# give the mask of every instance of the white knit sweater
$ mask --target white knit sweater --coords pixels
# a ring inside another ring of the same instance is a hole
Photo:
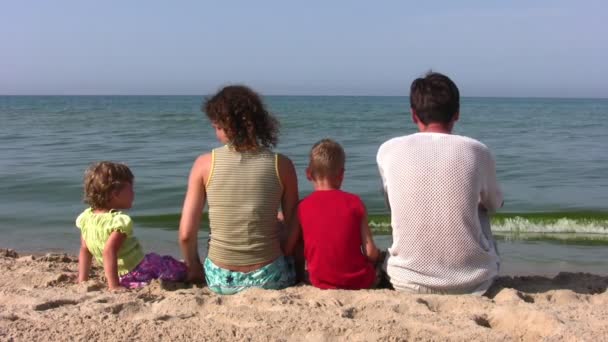
[[[387,272],[396,287],[414,284],[442,291],[472,291],[498,275],[499,259],[487,219],[481,207],[493,212],[502,205],[502,195],[496,179],[495,162],[488,148],[476,140],[462,136],[437,133],[418,133],[392,139],[384,143],[378,151],[377,161],[390,208],[393,242],[388,254]]]

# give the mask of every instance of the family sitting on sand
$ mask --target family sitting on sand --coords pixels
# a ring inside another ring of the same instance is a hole
[[[388,140],[378,150],[377,161],[391,217],[393,243],[386,253],[378,251],[369,228],[365,205],[357,195],[340,190],[345,175],[345,152],[339,144],[329,139],[320,140],[312,147],[306,177],[313,183],[314,192],[300,202],[296,172],[290,158],[272,151],[277,142],[279,123],[266,109],[258,94],[244,86],[226,86],[207,101],[204,108],[219,141],[224,145],[198,157],[191,169],[179,227],[179,240],[184,262],[152,253],[146,255],[134,234],[131,218],[120,211],[132,207],[134,176],[126,165],[109,162],[96,163],[86,171],[84,182],[85,202],[91,205],[75,221],[81,232],[81,247],[79,259],[79,281],[87,281],[93,257],[103,266],[109,289],[141,287],[154,279],[174,281],[205,282],[213,292],[232,295],[248,288],[283,289],[305,279],[304,262],[311,285],[324,289],[367,289],[377,287],[381,279],[388,280],[385,285],[401,291],[447,294],[484,294],[497,276],[500,262],[490,228],[488,214],[502,206],[503,200],[496,178],[495,162],[488,148],[476,140],[451,133],[460,113],[458,88],[446,75],[430,73],[412,82],[410,93],[411,118],[421,132]],[[198,251],[198,232],[205,203],[208,207],[210,230],[208,255],[202,263]]]

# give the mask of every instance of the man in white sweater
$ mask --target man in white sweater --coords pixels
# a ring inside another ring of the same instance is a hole
[[[495,162],[488,148],[476,139],[451,134],[453,127],[459,116],[459,92],[457,86],[447,76],[437,73],[429,73],[423,78],[416,79],[411,85],[410,100],[412,119],[419,129],[418,133],[391,139],[381,145],[376,157],[391,215],[393,243],[388,252],[385,267],[394,289],[418,293],[460,294],[465,293],[484,294],[498,274],[500,261],[489,225],[488,212],[492,213],[502,205],[503,199],[496,177]]]

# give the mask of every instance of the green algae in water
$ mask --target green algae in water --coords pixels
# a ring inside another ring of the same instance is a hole
[[[136,216],[131,217],[136,225],[147,228],[158,228],[166,230],[174,231],[179,229],[179,225],[181,214],[166,214],[162,215]],[[209,230],[208,213],[203,213],[203,215],[201,218],[200,229]]]
[[[583,245],[608,245],[608,212],[578,211],[580,212],[545,212],[523,213],[497,213],[492,218],[492,229],[497,239],[505,241],[513,240],[534,241],[542,241],[560,244]],[[147,228],[158,228],[166,230],[177,230],[179,226],[180,214],[163,214],[165,215],[133,216],[135,223],[139,226]],[[375,235],[391,235],[390,215],[384,214],[370,214],[368,218],[370,227]],[[201,219],[200,229],[209,231],[208,213],[204,213]]]

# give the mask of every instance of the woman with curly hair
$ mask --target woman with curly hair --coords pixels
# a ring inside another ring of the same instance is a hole
[[[191,170],[179,228],[179,240],[188,270],[188,280],[201,281],[203,277],[203,269],[208,286],[212,291],[222,294],[233,294],[252,287],[279,289],[295,284],[295,272],[292,261],[283,256],[280,241],[281,232],[277,220],[277,213],[280,206],[286,223],[292,219],[298,200],[297,178],[293,164],[287,157],[273,152],[272,148],[276,146],[279,127],[277,120],[267,111],[258,94],[244,86],[227,86],[206,101],[204,108],[219,141],[225,145],[197,158]],[[209,206],[210,238],[208,256],[202,265],[198,255],[197,234],[205,201]]]

